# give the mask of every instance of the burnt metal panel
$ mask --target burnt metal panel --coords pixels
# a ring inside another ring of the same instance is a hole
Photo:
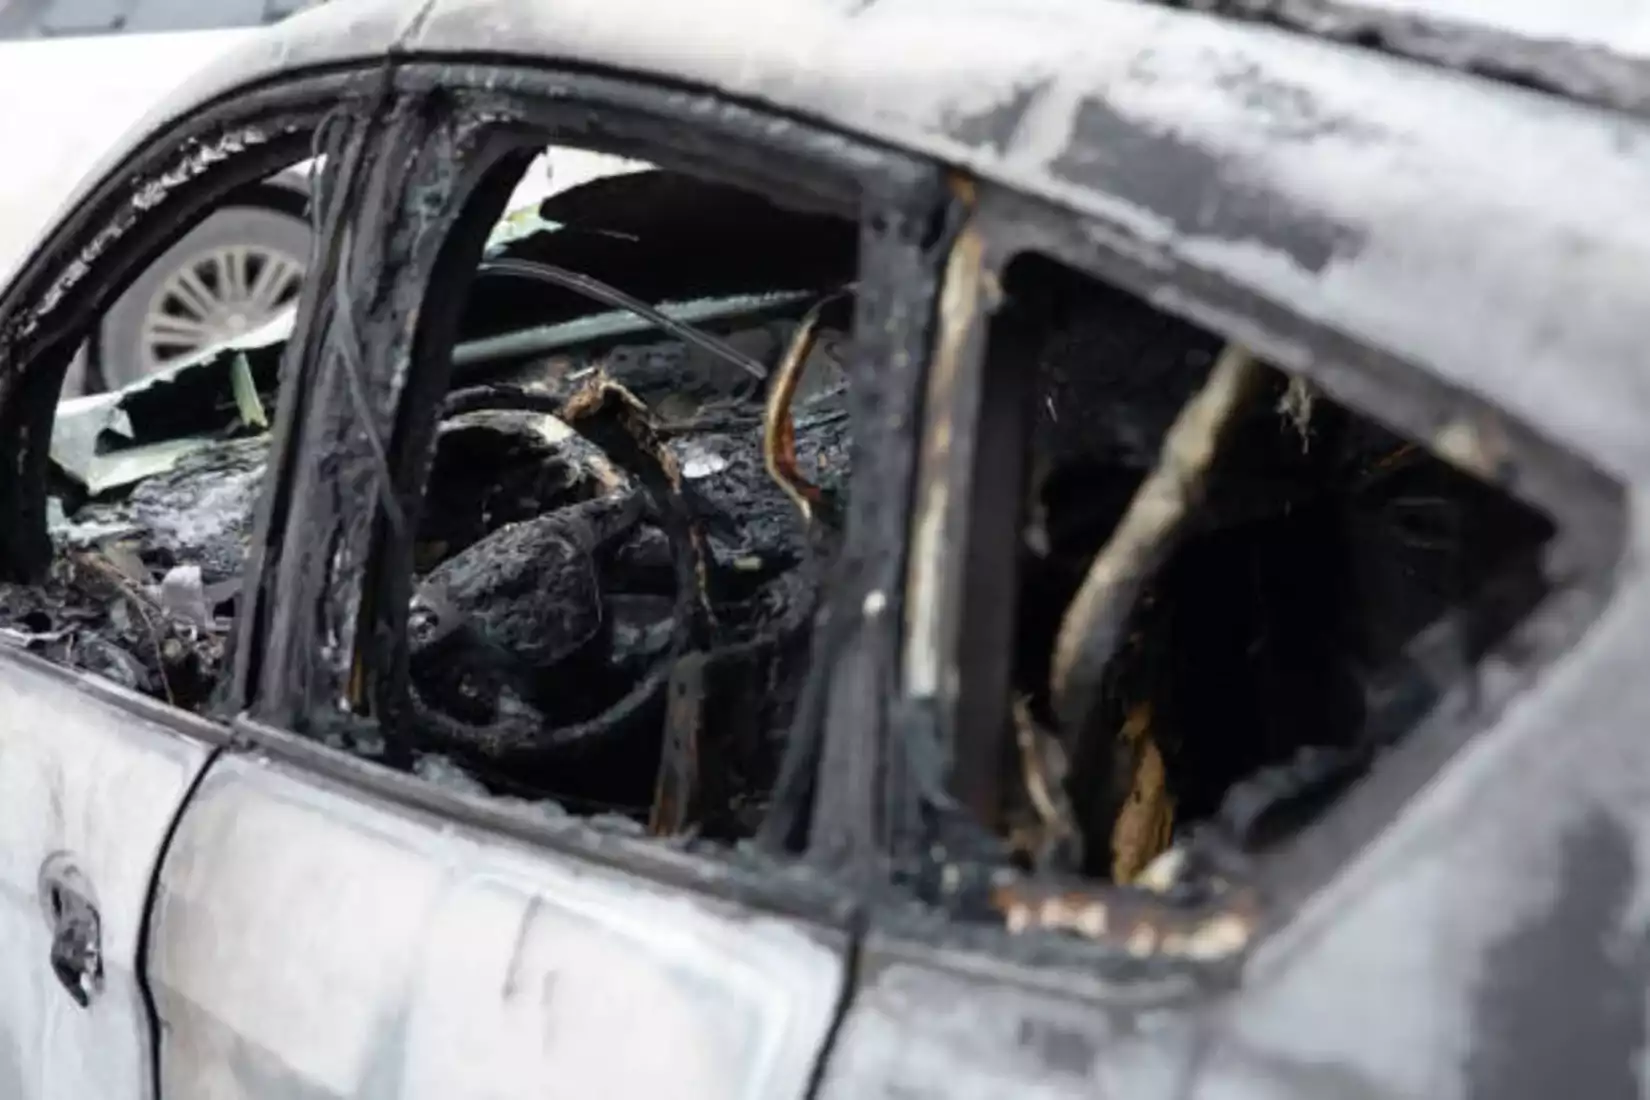
[[[1389,368],[1366,360],[1369,347],[1421,368],[1443,389],[1413,403],[1458,441],[1449,393],[1469,394],[1494,411],[1484,442],[1501,411],[1637,484],[1650,472],[1650,390],[1641,359],[1650,241],[1641,212],[1650,177],[1646,127],[1632,118],[1262,28],[1106,0],[945,13],[917,0],[776,6],[711,0],[689,25],[652,20],[640,0],[499,6],[489,0],[440,0],[432,5],[341,3],[287,25],[161,113],[300,67],[380,54],[412,27],[408,50],[510,52],[528,63],[553,55],[730,93],[931,155],[1086,217],[1087,243],[1125,257],[1158,300],[1303,363],[1334,333],[1342,340],[1341,393],[1367,398]],[[1628,557],[1607,616],[1511,701],[1498,727],[1464,747],[1444,773],[1410,775],[1405,795],[1433,780],[1391,829],[1335,866],[1345,870],[1252,960],[1241,995],[1203,1011],[1157,1014],[1109,1031],[1100,1073],[1137,1096],[1482,1096],[1542,1078],[1523,1074],[1505,1036],[1524,1034],[1545,985],[1537,981],[1560,940],[1576,944],[1578,960],[1635,960],[1642,912],[1650,694],[1641,656],[1650,649],[1650,593],[1639,565],[1650,546],[1642,491],[1632,490]],[[915,1062],[933,1037],[935,1005],[975,1013],[994,1002],[964,985],[916,983],[897,1043],[868,1048],[875,1018],[843,1028],[842,1096],[871,1095]],[[1643,1026],[1615,984],[1593,985],[1567,1050],[1598,1069],[1599,1089],[1626,1090]],[[1077,1080],[1097,1039],[1062,1036],[1047,1040],[1008,1031],[1007,1045],[1041,1049],[1033,1070]],[[1079,116],[1099,104],[1104,133],[1137,141],[1141,162],[1121,163],[1076,139]],[[984,1031],[969,1053],[999,1068],[1027,1064]],[[1573,868],[1590,857],[1632,887],[1629,903]],[[1162,196],[1150,184],[1166,158],[1201,176]],[[1522,686],[1534,673],[1512,660],[1486,673],[1507,688]],[[1309,321],[1320,333],[1289,347],[1287,321]],[[959,960],[923,964],[950,973]]]

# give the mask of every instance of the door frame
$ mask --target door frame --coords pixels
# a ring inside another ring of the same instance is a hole
[[[713,152],[716,178],[772,189],[775,150],[800,164],[825,163],[857,183],[860,192],[862,305],[856,353],[866,385],[854,413],[872,428],[856,448],[878,448],[878,463],[857,466],[849,534],[826,618],[848,625],[865,646],[831,646],[844,660],[824,721],[826,750],[858,763],[822,767],[814,804],[839,827],[807,854],[814,863],[870,875],[892,799],[867,801],[866,773],[876,768],[887,791],[900,779],[897,762],[884,761],[884,723],[893,720],[892,686],[902,615],[909,490],[915,476],[916,435],[941,271],[955,225],[955,200],[944,172],[917,157],[712,96],[649,83],[521,64],[461,64],[410,60],[398,63],[392,79],[397,97],[439,96],[457,100],[459,113],[484,118],[503,142],[477,150],[460,170],[447,211],[425,223],[438,240],[417,245],[418,258],[397,275],[422,291],[439,261],[450,225],[499,159],[548,133],[671,167],[687,162],[699,173]],[[308,664],[317,650],[312,618],[276,615],[250,673],[254,706],[237,729],[252,745],[382,797],[450,815],[575,856],[678,886],[841,927],[859,906],[854,890],[804,888],[772,867],[678,851],[652,841],[604,835],[577,821],[553,827],[536,815],[453,793],[289,731],[317,712],[326,716],[346,688],[338,667],[327,674]],[[313,607],[328,597],[322,570],[272,566],[262,571],[266,607]],[[281,526],[311,541],[336,518],[315,524],[317,493],[290,487],[279,492],[286,511]],[[316,483],[317,449],[292,437],[283,453],[287,486]],[[394,491],[404,515],[412,515],[423,489],[421,460],[405,456]],[[364,362],[385,362],[393,325],[361,325]],[[410,379],[392,383],[427,403],[435,400],[416,375],[440,349],[413,346]],[[862,660],[868,644],[889,657],[879,664]],[[339,415],[330,407],[312,410],[318,422]],[[384,223],[376,234],[394,234],[395,223]],[[325,399],[311,387],[309,405]],[[808,178],[794,172],[793,188]]]

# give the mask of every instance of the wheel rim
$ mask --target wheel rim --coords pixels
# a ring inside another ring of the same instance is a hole
[[[265,324],[299,295],[305,264],[295,256],[265,246],[239,245],[217,248],[196,255],[171,274],[156,293],[145,314],[141,345],[142,367],[147,372],[253,330]]]

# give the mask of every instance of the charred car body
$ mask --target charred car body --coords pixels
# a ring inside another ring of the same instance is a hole
[[[1649,465],[1635,272],[1650,252],[1633,210],[1650,183],[1629,63],[1582,89],[1562,48],[1521,53],[1523,88],[1393,57],[1408,41],[1320,41],[1297,10],[1193,13],[1124,2],[939,9],[924,0],[768,5],[712,0],[680,27],[629,3],[341,0],[282,24],[162,111],[94,176],[0,301],[0,1092],[21,1097],[529,1096],[553,1087],[601,1096],[1431,1096],[1637,1095],[1645,1022],[1635,914],[1649,697],[1635,666],[1649,639],[1633,499]],[[309,272],[295,313],[126,388],[56,407],[74,349],[145,264],[249,181],[313,160]],[[507,200],[546,146],[646,161],[511,213]]]

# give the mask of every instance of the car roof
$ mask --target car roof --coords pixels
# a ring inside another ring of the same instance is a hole
[[[1623,108],[1643,116],[1650,112],[1650,12],[1640,0],[1570,0],[1561,4],[1545,0],[1146,0],[1217,13],[1226,18],[1256,21],[1320,37],[1567,96],[1579,101]]]
[[[258,26],[276,22],[304,7],[324,0],[115,0],[0,0],[0,40],[185,32]]]
[[[164,122],[247,85],[314,67],[383,56],[564,61],[715,91],[914,151],[1097,219],[1156,258],[1230,281],[1339,332],[1425,366],[1447,383],[1477,394],[1627,480],[1650,475],[1650,373],[1642,366],[1642,318],[1650,314],[1650,221],[1641,214],[1650,186],[1650,126],[1632,116],[1245,21],[1118,0],[698,0],[691,20],[659,19],[656,0],[334,0],[257,35],[182,89],[108,159],[110,168]]]

